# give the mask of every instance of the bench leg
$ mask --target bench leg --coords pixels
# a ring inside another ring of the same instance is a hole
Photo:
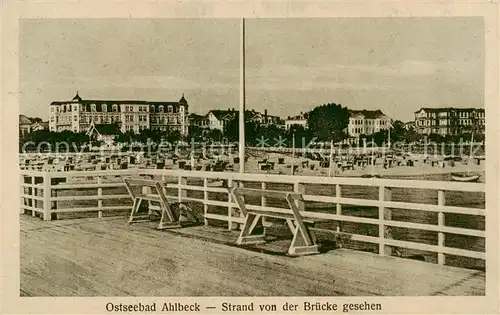
[[[167,229],[180,228],[181,226],[179,219],[180,218],[175,218],[173,213],[170,208],[167,202],[162,201],[161,203],[160,201],[161,213],[162,213],[160,221],[157,228],[158,230]],[[180,212],[179,215],[180,217]]]
[[[237,245],[241,245],[260,244],[265,243],[265,237],[264,228],[262,224],[262,219],[261,215],[259,215],[248,213],[246,217],[244,225],[240,233],[240,235],[237,241]]]
[[[288,251],[288,255],[293,256],[300,256],[317,254],[319,253],[318,246],[316,243],[316,237],[312,231],[310,231],[306,225],[305,229],[301,229],[299,225],[293,222],[289,222],[296,228],[292,229],[293,234],[293,238],[290,246]]]
[[[150,221],[149,216],[150,215],[137,215],[142,199],[140,198],[135,198],[133,204],[130,217],[128,223],[144,222],[149,221]]]

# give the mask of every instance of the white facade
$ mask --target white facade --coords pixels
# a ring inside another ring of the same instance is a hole
[[[349,137],[348,142],[351,143],[359,143],[360,136],[365,135],[372,135],[376,133],[384,130],[388,130],[391,126],[391,119],[379,110],[375,111],[371,111],[367,110],[357,111],[351,110],[349,116],[349,121],[347,131]]]
[[[49,130],[59,132],[65,130],[69,130],[75,132],[83,132],[87,131],[92,121],[95,124],[119,124],[121,132],[133,132],[138,133],[146,129],[159,130],[163,131],[170,130],[174,130],[178,131],[183,135],[187,135],[188,131],[188,105],[183,96],[179,102],[158,102],[136,101],[91,100],[82,100],[77,93],[72,101],[64,102],[52,102],[50,107]]]

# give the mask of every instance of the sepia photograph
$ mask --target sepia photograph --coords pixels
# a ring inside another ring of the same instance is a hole
[[[18,234],[18,295],[19,299],[81,297],[108,298],[99,304],[102,313],[239,312],[277,313],[348,312],[382,313],[387,310],[382,302],[367,297],[486,297],[492,263],[486,251],[490,222],[487,185],[497,185],[488,163],[497,163],[498,157],[490,155],[497,144],[485,127],[498,123],[488,101],[487,25],[483,16],[279,17],[240,17],[118,18],[20,18],[18,22],[18,136],[4,133],[2,137],[18,140],[17,169],[4,176],[19,177],[19,227],[11,226]],[[289,297],[280,304],[231,299],[239,297]],[[123,298],[156,297],[162,300],[127,300]],[[221,298],[215,302],[200,302],[203,297]],[[357,298],[339,302],[341,297]]]

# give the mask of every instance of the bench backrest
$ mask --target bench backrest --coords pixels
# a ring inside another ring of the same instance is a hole
[[[304,201],[302,194],[294,192],[284,191],[270,190],[236,187],[231,188],[231,192],[235,200],[238,204],[243,215],[247,216],[247,213],[253,210],[246,210],[245,203],[243,197],[245,196],[262,197],[279,199],[286,200],[291,208],[289,209],[283,209],[279,213],[288,212],[293,215],[296,208],[295,201]],[[278,213],[271,208],[267,209],[258,211],[261,212],[268,212],[271,217],[273,213]]]
[[[129,193],[133,198],[140,198],[147,199],[148,195],[152,195],[152,191],[156,191],[156,194],[161,197],[164,195],[163,190],[166,186],[166,184],[156,180],[152,180],[132,178],[123,178],[124,182]],[[141,187],[140,192],[134,191],[133,187]]]

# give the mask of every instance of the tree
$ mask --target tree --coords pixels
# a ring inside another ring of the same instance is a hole
[[[409,131],[405,129],[403,121],[397,120],[392,123],[391,134],[391,142],[398,142],[407,141],[407,131]]]
[[[407,143],[411,143],[419,141],[421,138],[421,137],[417,132],[415,129],[411,128],[407,130],[406,129],[405,135],[405,139]]]
[[[134,140],[142,143],[145,144],[149,142],[158,143],[156,144],[160,143],[165,133],[161,131],[157,130],[145,129],[141,131],[140,130],[139,134],[133,135],[132,137]]]
[[[381,146],[388,141],[388,130],[382,130],[375,133],[370,137],[373,139],[371,139],[377,146]],[[392,139],[391,140],[392,142]]]
[[[434,133],[430,133],[428,137],[428,141],[438,144],[443,142],[443,137],[441,135]]]
[[[188,132],[188,136],[189,140],[194,139],[194,141],[198,141],[202,140],[205,133],[205,129],[198,126],[189,126]]]
[[[83,147],[87,145],[90,141],[89,136],[84,133],[76,133],[71,131],[53,132],[45,130],[38,130],[40,131],[35,131],[26,135],[25,139],[20,139],[20,149],[26,149],[35,150],[38,145],[45,144],[42,148],[48,149],[47,145],[49,145],[51,151],[58,150],[79,150]]]
[[[315,138],[309,129],[305,129],[303,126],[299,125],[295,125],[291,126],[286,135],[288,147],[292,147],[293,144],[295,148],[303,148],[308,144]],[[294,144],[292,140],[293,138],[295,139],[295,143]]]
[[[235,117],[229,121],[225,126],[223,133],[228,140],[232,142],[239,141],[239,117]],[[258,128],[257,124],[251,121],[245,121],[245,143],[255,143],[257,138],[259,138],[258,132]]]
[[[285,130],[275,125],[269,124],[271,125],[263,125],[257,126],[257,131],[256,131],[258,139],[268,139],[267,143],[271,146],[286,146],[286,142],[287,134]]]
[[[320,141],[332,140],[338,142],[344,139],[345,137],[344,129],[348,128],[349,116],[349,112],[347,108],[343,107],[339,104],[330,103],[328,104],[319,106],[314,108],[308,115],[308,126],[313,135]]]
[[[115,139],[116,142],[119,143],[130,143],[134,141],[135,137],[135,133],[132,131],[128,131],[124,133],[120,133]]]
[[[165,138],[166,141],[173,144],[181,140],[182,138],[182,136],[178,130],[174,130],[169,132],[168,132]]]
[[[44,121],[41,118],[37,117],[28,117],[29,120],[33,123],[41,123]]]

